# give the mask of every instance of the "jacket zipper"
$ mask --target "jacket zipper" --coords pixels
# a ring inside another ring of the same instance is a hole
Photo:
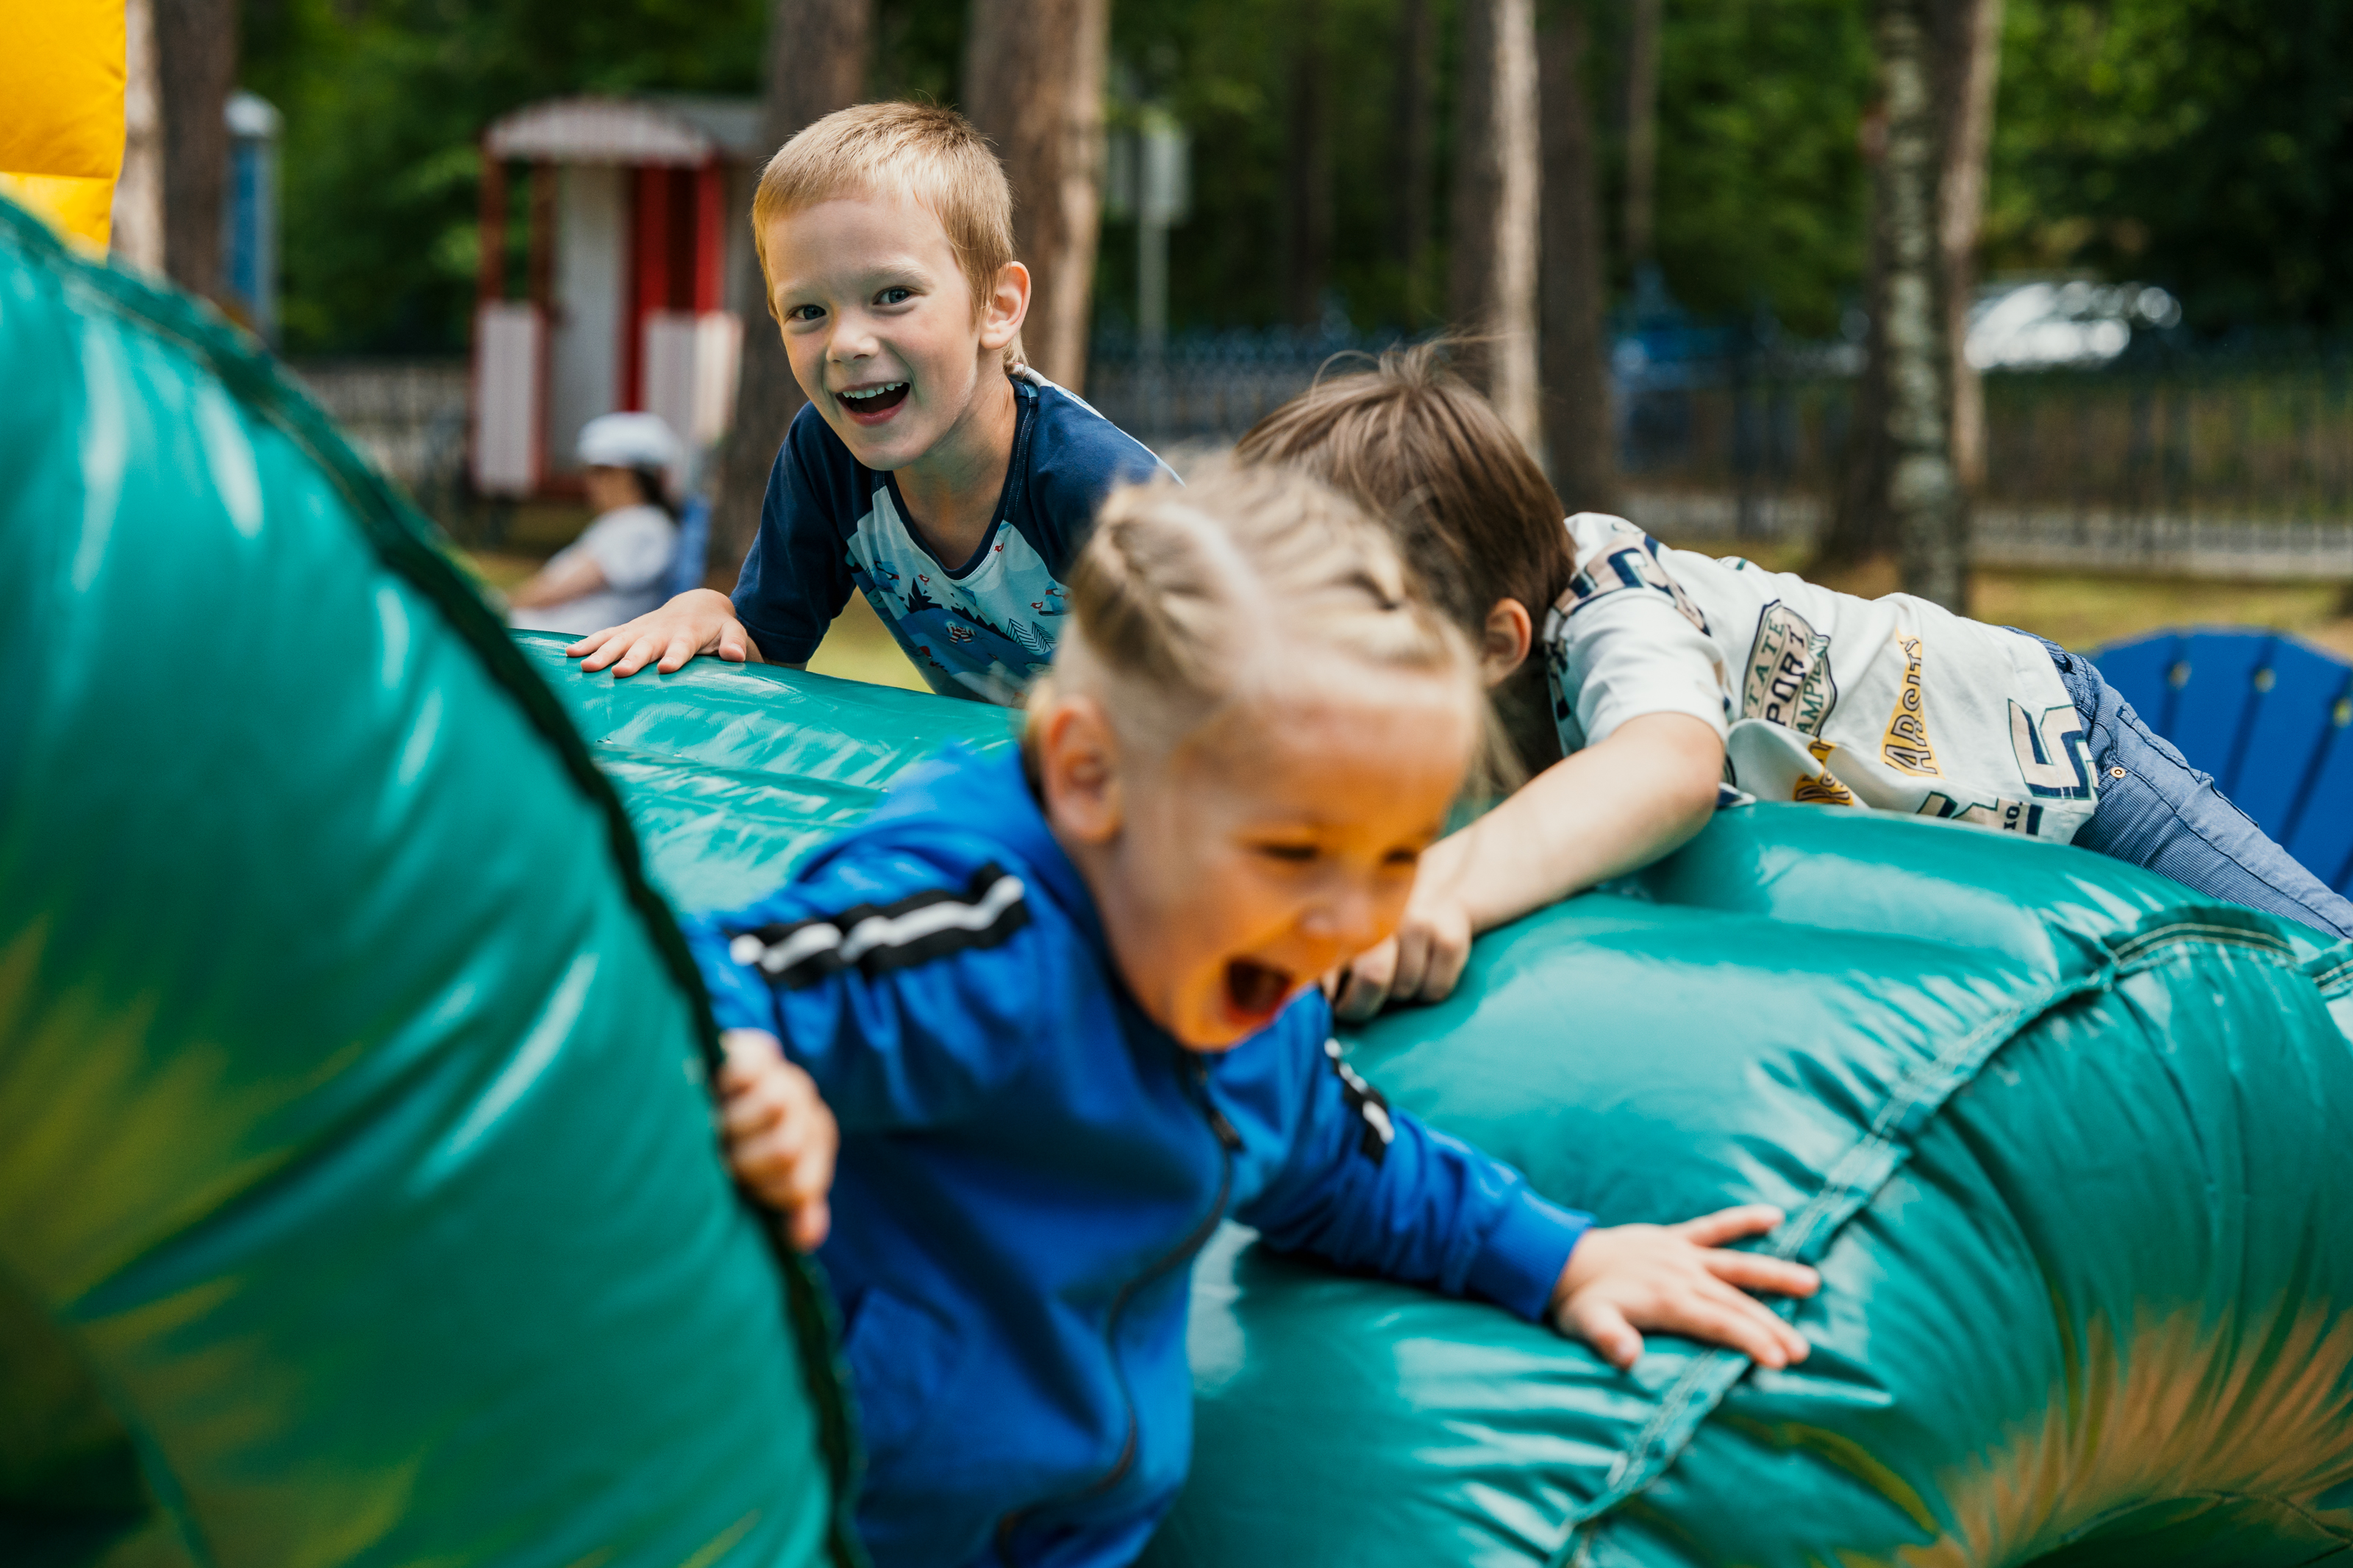
[[[1139,1436],[1139,1420],[1133,1395],[1118,1361],[1115,1344],[1117,1331],[1129,1302],[1140,1289],[1187,1261],[1205,1245],[1221,1222],[1234,1179],[1234,1158],[1242,1144],[1240,1135],[1208,1095],[1207,1065],[1197,1057],[1190,1063],[1206,1119],[1219,1145],[1221,1166],[1219,1184],[1210,1210],[1185,1238],[1122,1287],[1107,1313],[1103,1333],[1106,1351],[1118,1375],[1126,1411],[1126,1427],[1123,1446],[1111,1469],[1084,1489],[1057,1501],[1076,1502],[1100,1495],[1115,1487],[1134,1465]],[[1014,1532],[1027,1517],[1048,1504],[1034,1504],[1008,1513],[1000,1519],[996,1533],[997,1554],[1007,1568],[1018,1568],[1012,1551]]]

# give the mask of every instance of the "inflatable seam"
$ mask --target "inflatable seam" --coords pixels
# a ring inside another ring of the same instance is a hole
[[[427,598],[558,757],[575,784],[607,822],[608,848],[629,901],[690,1008],[709,1084],[715,1081],[722,1057],[707,993],[671,910],[647,877],[633,829],[617,796],[561,704],[430,538],[430,525],[353,450],[327,417],[263,351],[200,301],[160,289],[130,274],[73,257],[38,220],[0,199],[0,234],[23,253],[47,263],[64,288],[76,289],[107,314],[177,345],[308,455],[336,488],[377,560]],[[849,1521],[857,1456],[838,1336],[814,1263],[792,1249],[776,1221],[754,1206],[786,1285],[789,1325],[801,1354],[833,1493],[828,1553],[840,1568],[865,1568],[865,1557]]]
[[[1831,1167],[1817,1194],[1777,1234],[1769,1255],[1796,1261],[1818,1258],[1840,1228],[1870,1203],[1906,1156],[1901,1140],[1971,1081],[1998,1051],[2029,1023],[2074,996],[2109,988],[2120,969],[2113,958],[2087,973],[2054,984],[2029,1001],[1988,1019],[1933,1059],[1903,1075],[1864,1135]],[[1576,1568],[1588,1562],[1592,1535],[1582,1528],[1638,1492],[1663,1473],[1750,1365],[1746,1357],[1719,1347],[1699,1354],[1661,1401],[1659,1407],[1613,1462],[1601,1494],[1568,1516],[1567,1539],[1550,1560],[1550,1568]],[[2223,937],[2192,937],[2185,921],[2161,929],[2180,942],[2236,940],[2253,934],[2234,928],[2214,927]]]

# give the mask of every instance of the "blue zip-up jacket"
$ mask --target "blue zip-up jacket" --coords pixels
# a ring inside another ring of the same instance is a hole
[[[1174,1499],[1189,1463],[1192,1401],[1185,1338],[1190,1261],[1225,1216],[1255,1226],[1270,1244],[1539,1316],[1587,1220],[1541,1200],[1511,1168],[1388,1107],[1339,1060],[1323,997],[1303,996],[1266,1029],[1223,1054],[1190,1053],[1138,1011],[1117,976],[1090,891],[1050,833],[1015,757],[952,756],[905,784],[874,817],[808,861],[779,893],[740,916],[691,929],[721,1025],[773,1030],[814,1078],[842,1129],[830,1237],[819,1255],[839,1298],[867,1460],[857,1524],[879,1568],[954,1568],[984,1562],[1050,1568],[1126,1568]]]

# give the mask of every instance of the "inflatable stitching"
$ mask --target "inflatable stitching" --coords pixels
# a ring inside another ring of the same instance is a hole
[[[1898,1138],[1932,1117],[2029,1023],[2075,996],[2109,988],[2122,967],[2113,958],[2085,974],[2054,984],[2026,1003],[1991,1017],[1939,1056],[1904,1075],[1865,1134],[1829,1170],[1820,1191],[1783,1227],[1770,1251],[1776,1257],[1803,1260],[1818,1258],[1841,1227],[1874,1197],[1906,1156]],[[1568,1537],[1551,1561],[1552,1568],[1569,1568],[1589,1562],[1585,1547],[1591,1536],[1584,1527],[1639,1491],[1663,1473],[1750,1365],[1746,1356],[1716,1348],[1696,1359],[1613,1463],[1602,1493],[1568,1516]]]

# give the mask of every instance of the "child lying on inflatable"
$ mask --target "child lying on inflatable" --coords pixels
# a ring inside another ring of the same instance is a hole
[[[1971,621],[1907,595],[1866,601],[1752,564],[1662,546],[1624,520],[1588,512],[1568,517],[1525,448],[1480,395],[1441,370],[1433,346],[1386,355],[1377,371],[1332,378],[1269,416],[1237,446],[1243,458],[1299,466],[1392,522],[1412,564],[1478,647],[1499,713],[1533,780],[1487,816],[1431,848],[1397,935],[1354,961],[1339,1005],[1343,1016],[1366,1016],[1388,1000],[1439,999],[1453,990],[1475,934],[1661,858],[1699,831],[1725,783],[1764,798],[1864,806],[1950,818],[2096,850],[2167,875],[2200,892],[2353,937],[2353,907],[2291,858],[2146,725],[2087,660],[2038,637]]]
[[[1418,598],[1381,528],[1306,478],[1266,470],[1115,493],[1071,578],[1072,617],[1018,758],[950,758],[806,866],[770,900],[691,935],[729,1043],[724,1123],[734,1167],[820,1254],[839,1299],[868,1463],[857,1523],[880,1568],[1002,1562],[1125,1568],[1173,1501],[1190,1461],[1191,1387],[1185,1346],[1190,1261],[1227,1216],[1257,1226],[1270,1244],[1549,1319],[1628,1366],[1647,1328],[1722,1342],[1774,1368],[1804,1357],[1805,1342],[1743,1289],[1810,1294],[1810,1268],[1722,1246],[1779,1223],[1771,1207],[1734,1207],[1681,1226],[1600,1228],[1537,1197],[1515,1171],[1394,1110],[1340,1059],[1316,976],[1387,934],[1472,761],[1484,724],[1474,655],[1441,616]],[[840,1171],[828,1194],[837,1116]]]

